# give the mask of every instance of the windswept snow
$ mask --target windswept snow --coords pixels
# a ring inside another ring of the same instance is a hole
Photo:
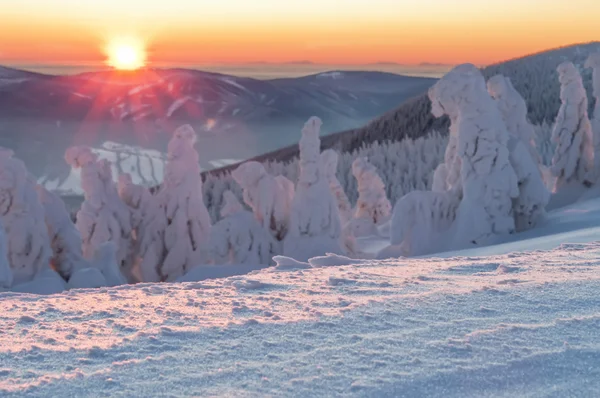
[[[462,397],[467,396],[592,396],[599,390],[598,365],[600,354],[597,332],[600,322],[600,301],[597,294],[600,284],[600,244],[565,245],[552,251],[484,257],[374,261],[288,271],[267,269],[244,276],[180,284],[142,285],[74,291],[47,297],[0,293],[0,393],[4,396],[136,396],[178,395],[395,396]]]

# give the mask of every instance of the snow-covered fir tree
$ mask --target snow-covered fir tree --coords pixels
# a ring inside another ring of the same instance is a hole
[[[361,228],[353,228],[355,236],[374,234],[377,226],[382,224],[388,221],[391,215],[392,207],[386,195],[385,186],[375,167],[365,158],[356,158],[352,165],[352,172],[357,181],[358,189],[358,198],[354,214],[353,224],[364,226]]]
[[[457,124],[458,138],[457,154],[461,159],[461,176],[463,191],[463,196],[457,212],[456,246],[460,247],[469,244],[482,244],[495,235],[514,233],[515,229],[512,206],[512,201],[519,195],[517,176],[509,160],[509,152],[507,146],[509,135],[497,106],[489,95],[484,78],[476,67],[470,64],[465,64],[455,67],[432,87],[433,97],[439,101],[439,106],[432,107],[435,116],[442,116],[444,109],[458,108]]]
[[[11,150],[0,148],[0,219],[6,232],[7,242],[7,256],[12,272],[13,284],[25,283],[32,280],[43,271],[50,269],[50,260],[52,256],[50,241],[44,220],[44,209],[40,203],[35,187],[36,183],[21,160],[14,158]]]
[[[13,282],[13,276],[11,268],[8,259],[8,249],[7,238],[4,226],[0,222],[0,291],[3,289],[7,289],[11,287]]]
[[[593,89],[592,93],[595,99],[595,103],[592,120],[591,121],[592,125],[594,146],[595,150],[594,159],[596,164],[595,167],[597,171],[599,167],[598,164],[600,161],[600,155],[597,150],[600,146],[600,52],[596,52],[591,54],[586,61],[585,68],[592,68],[592,83]]]
[[[554,191],[556,192],[573,183],[588,185],[596,178],[593,171],[594,165],[594,147],[591,126],[588,116],[588,98],[579,71],[571,62],[564,62],[558,66],[557,70],[561,87],[560,96],[562,103],[553,129],[552,138],[556,144],[556,148],[552,162],[551,170],[556,179]]]
[[[274,239],[281,242],[286,236],[289,226],[289,221],[291,205],[294,195],[294,188],[293,183],[283,176],[274,177],[267,173],[263,165],[255,161],[251,161],[242,164],[237,169],[232,172],[232,176],[242,189],[244,202],[252,209],[255,217],[266,230],[270,231]]]
[[[312,117],[304,126],[299,144],[300,148],[300,174],[290,214],[290,227],[284,242],[284,255],[288,256],[300,261],[307,261],[309,258],[327,253],[335,253],[339,254],[343,252],[340,246],[341,230],[341,223],[336,199],[332,194],[325,174],[321,167],[319,134],[322,121],[318,118]]]
[[[275,242],[269,231],[262,226],[249,211],[245,210],[235,195],[230,191],[225,191],[224,196],[224,205],[221,212],[222,220],[215,224],[211,231],[211,247],[213,259],[217,264],[261,264],[268,265],[275,252]]]
[[[132,271],[133,264],[128,263],[131,238],[131,218],[128,208],[119,198],[116,187],[112,177],[112,171],[109,163],[104,160],[98,160],[97,156],[87,147],[75,146],[67,149],[64,160],[75,169],[81,169],[81,182],[84,193],[84,201],[77,215],[76,226],[81,235],[83,256],[88,260],[92,260],[100,246],[106,242],[112,242],[116,249],[116,261],[119,265],[124,276],[131,282],[135,281]]]
[[[404,256],[417,256],[446,250],[450,248],[453,240],[450,232],[456,217],[456,213],[461,199],[450,191],[441,192],[429,191],[413,191],[401,198],[394,207],[390,227],[390,242],[392,247],[383,250],[378,256],[382,258]]]
[[[514,88],[509,79],[501,75],[496,75],[489,80],[487,84],[490,95],[495,99],[510,136],[507,145],[510,153],[509,160],[514,169],[518,179],[519,195],[513,202],[513,208],[516,230],[521,231],[532,228],[545,215],[545,208],[549,201],[550,195],[543,178],[540,162],[540,157],[535,146],[534,137],[534,129],[527,119],[527,107],[524,100]]]
[[[438,165],[434,172],[432,187],[432,191],[441,192],[451,191],[460,196],[462,193],[461,178],[461,158],[457,155],[458,137],[458,125],[457,120],[459,112],[458,109],[458,104],[449,103],[444,107],[440,106],[440,98],[436,97],[439,93],[432,88],[428,92],[428,96],[431,102],[432,113],[436,115],[447,115],[450,120],[450,124],[448,138],[448,142],[444,156],[444,162]]]
[[[321,161],[324,173],[328,181],[330,189],[336,199],[341,219],[343,225],[352,218],[352,207],[348,198],[336,175],[338,163],[338,155],[332,148],[321,152]]]
[[[118,193],[120,198],[128,207],[130,212],[132,231],[130,239],[129,259],[127,261],[133,265],[132,273],[138,281],[142,279],[139,267],[141,260],[139,257],[140,253],[140,249],[142,230],[141,230],[143,221],[148,215],[149,208],[152,206],[151,202],[155,200],[147,187],[134,184],[130,174],[125,173],[118,176]]]
[[[45,211],[45,222],[50,240],[53,254],[51,261],[53,268],[62,276],[65,281],[69,281],[73,273],[90,266],[89,262],[83,257],[82,248],[82,240],[81,235],[73,223],[64,203],[62,199],[55,193],[49,191],[39,184],[36,187],[39,199]]]
[[[142,259],[141,271],[144,281],[151,282],[176,280],[192,268],[209,262],[209,244],[211,225],[210,217],[203,202],[202,187],[198,154],[195,148],[197,138],[192,126],[185,125],[177,128],[168,145],[168,158],[164,182],[156,196],[157,210],[155,204],[149,204],[149,216],[142,226],[144,230],[141,238],[140,253]]]

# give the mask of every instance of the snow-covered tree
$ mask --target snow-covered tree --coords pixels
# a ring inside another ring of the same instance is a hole
[[[368,220],[373,228],[388,221],[391,215],[392,207],[386,195],[385,186],[375,167],[365,158],[356,158],[352,165],[352,172],[357,181],[359,194],[354,215],[354,220]]]
[[[51,261],[53,268],[62,276],[65,281],[69,281],[71,275],[80,269],[89,267],[89,262],[84,259],[82,251],[82,240],[81,235],[73,223],[64,203],[62,199],[56,194],[47,190],[41,185],[36,186],[39,199],[45,211],[45,222],[50,240],[53,254]]]
[[[251,212],[245,210],[234,194],[227,190],[224,194],[224,205],[221,212],[223,219],[214,225],[211,231],[211,247],[214,262],[218,264],[269,264],[274,253],[275,247],[274,241],[268,230],[259,223]]]
[[[456,246],[463,246],[468,243],[479,245],[494,235],[513,233],[515,229],[512,207],[512,202],[519,194],[516,174],[510,163],[507,145],[509,134],[504,124],[498,108],[488,93],[485,81],[479,70],[472,64],[464,64],[454,68],[432,87],[430,97],[437,99],[439,106],[431,108],[435,116],[441,116],[444,109],[458,109],[457,124],[458,137],[457,146],[457,154],[461,159],[461,175],[463,195],[457,214]]]
[[[394,207],[390,229],[390,243],[399,249],[394,256],[417,256],[447,250],[453,239],[448,233],[456,218],[456,213],[461,199],[451,192],[413,191],[401,198]]]
[[[591,123],[592,123],[593,137],[595,153],[594,155],[595,167],[598,172],[600,160],[600,154],[597,149],[600,149],[600,52],[597,52],[590,55],[585,64],[585,68],[592,68],[592,73],[593,95],[595,99],[595,104],[593,116]]]
[[[108,162],[99,159],[88,147],[75,146],[67,149],[65,156],[66,162],[74,168],[81,169],[81,182],[84,193],[84,201],[77,215],[76,226],[80,233],[83,243],[83,255],[87,260],[92,260],[96,251],[105,241],[114,243],[116,250],[116,260],[127,279],[131,281],[135,281],[132,271],[133,264],[128,262],[131,236],[131,219],[128,207],[120,200],[112,175],[112,171]]]
[[[338,161],[338,155],[332,148],[321,152],[321,160],[324,173],[328,181],[330,189],[336,200],[341,219],[343,225],[352,218],[352,207],[348,198],[344,190],[336,176]]]
[[[182,276],[193,267],[209,263],[208,247],[211,226],[210,217],[203,202],[202,187],[198,154],[195,148],[197,136],[191,125],[185,125],[177,128],[168,145],[168,159],[164,182],[156,196],[156,202],[150,203],[147,218],[142,226],[144,230],[141,239],[140,251],[142,259],[141,272],[145,282],[172,281]],[[157,202],[159,210],[155,210]]]
[[[300,148],[300,173],[290,215],[290,227],[284,242],[284,254],[300,261],[306,261],[310,258],[327,253],[343,253],[340,245],[341,225],[340,217],[336,200],[329,187],[329,183],[321,166],[319,133],[322,122],[318,117],[312,117],[304,126],[299,144]]]
[[[44,209],[39,201],[35,187],[36,183],[21,160],[12,157],[13,151],[2,148],[0,152],[0,218],[7,236],[7,256],[11,269],[14,284],[31,281],[41,272],[50,269],[50,260],[52,253],[50,246],[50,241],[44,220]]]
[[[132,272],[138,280],[141,280],[139,265],[141,261],[139,257],[142,231],[141,230],[143,221],[148,215],[150,209],[155,198],[150,192],[148,188],[134,184],[130,175],[126,173],[119,175],[118,181],[118,193],[120,198],[128,207],[130,211],[132,231],[130,239],[129,259],[127,260],[130,264],[134,264]]]
[[[522,231],[533,227],[545,213],[545,209],[550,197],[543,178],[539,155],[534,140],[535,129],[527,120],[527,107],[524,100],[514,88],[510,80],[501,75],[496,75],[489,80],[487,84],[490,95],[494,98],[502,116],[510,136],[507,144],[510,155],[509,160],[514,169],[518,179],[519,195],[513,202],[516,231]]]
[[[11,268],[8,259],[8,251],[7,238],[6,234],[4,230],[4,226],[0,222],[0,289],[5,288],[7,289],[11,287],[13,282],[13,276]]]
[[[446,115],[450,118],[448,141],[444,156],[444,162],[439,165],[434,172],[432,190],[438,192],[453,191],[456,195],[460,196],[462,192],[461,181],[461,158],[457,155],[458,137],[458,125],[457,120],[459,112],[457,104],[447,103],[448,101],[442,105],[442,99],[438,97],[440,93],[432,88],[427,92],[431,103],[431,111],[437,118]]]
[[[539,155],[536,148],[534,138],[535,133],[534,128],[527,119],[527,106],[524,100],[514,87],[510,79],[500,75],[496,75],[489,79],[487,83],[488,91],[496,103],[500,111],[508,132],[522,141],[536,163],[539,163]]]
[[[294,196],[294,188],[293,183],[286,178],[282,176],[273,177],[267,173],[263,165],[255,161],[251,161],[240,165],[237,169],[232,172],[232,176],[238,184],[242,187],[244,201],[253,211],[255,217],[266,230],[270,231],[273,237],[278,241],[283,240],[288,230],[291,204]]]
[[[594,152],[591,124],[588,117],[588,101],[586,92],[579,72],[571,62],[564,62],[558,66],[557,70],[561,86],[560,95],[562,103],[553,129],[552,138],[557,145],[552,162],[551,172],[556,177],[555,192],[572,183],[589,185],[595,177],[593,172]]]

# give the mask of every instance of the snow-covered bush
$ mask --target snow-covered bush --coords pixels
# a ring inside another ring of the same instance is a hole
[[[600,52],[598,52],[590,55],[585,64],[585,68],[592,68],[592,79],[593,89],[592,93],[595,99],[595,104],[592,121],[593,139],[594,140],[596,171],[599,167],[598,164],[600,161],[600,155],[598,151],[600,144]]]
[[[534,140],[535,129],[527,120],[527,107],[524,100],[514,88],[509,79],[501,75],[496,75],[489,80],[487,84],[489,93],[495,100],[510,135],[508,146],[510,155],[509,160],[514,169],[518,179],[519,195],[513,202],[513,208],[516,230],[521,231],[532,228],[545,213],[545,208],[549,201],[550,195],[543,178],[539,155]]]
[[[356,158],[352,165],[352,172],[357,181],[359,194],[354,216],[354,220],[369,220],[371,224],[369,231],[356,232],[362,234],[372,234],[376,227],[388,221],[391,215],[392,206],[387,198],[385,190],[385,186],[376,169],[366,158]],[[363,225],[367,226],[370,224],[361,222]]]
[[[251,161],[240,165],[237,169],[232,172],[232,176],[235,180],[243,189],[243,197],[244,201],[253,211],[255,217],[266,230],[270,231],[273,237],[278,241],[283,240],[288,230],[291,205],[294,194],[294,188],[293,183],[283,176],[274,177],[268,174],[263,165],[257,162]]]
[[[284,242],[284,255],[288,256],[300,261],[305,261],[310,258],[328,253],[343,253],[340,246],[341,230],[341,222],[336,199],[332,194],[327,180],[321,166],[319,133],[322,122],[319,118],[312,117],[304,126],[299,144],[300,148],[300,175],[292,205],[290,217],[290,227]]]
[[[330,189],[336,200],[339,211],[342,224],[343,225],[352,218],[352,207],[348,198],[344,190],[336,176],[338,161],[338,154],[333,150],[329,149],[321,152],[321,161],[323,169],[323,172],[329,184]]]
[[[0,218],[7,236],[7,256],[12,272],[13,284],[19,284],[33,280],[36,276],[45,270],[50,269],[50,261],[52,254],[49,237],[44,220],[44,209],[40,203],[35,187],[37,185],[21,160],[12,157],[12,150],[0,149]]]
[[[569,62],[563,62],[557,69],[561,86],[560,96],[562,103],[554,127],[552,137],[557,145],[553,158],[551,171],[556,178],[555,192],[572,183],[590,185],[589,178],[596,179],[593,172],[594,152],[591,125],[588,116],[588,99],[582,81],[581,76],[575,66]]]
[[[272,235],[254,218],[253,213],[245,210],[234,194],[227,190],[224,194],[225,203],[222,209],[221,215],[223,219],[214,225],[211,231],[211,246],[213,259],[216,264],[269,264],[274,253],[275,245]]]
[[[148,213],[141,227],[143,231],[140,244],[141,272],[144,282],[173,281],[195,266],[206,264],[209,260],[208,246],[211,226],[210,217],[204,205],[198,153],[195,148],[196,134],[191,126],[185,124],[176,130],[168,145],[168,162],[166,166],[165,180],[154,200],[148,202]]]
[[[128,262],[131,236],[131,219],[129,210],[119,197],[112,175],[110,164],[103,160],[98,160],[96,155],[87,147],[75,146],[67,149],[65,156],[66,162],[74,168],[81,168],[81,182],[84,193],[84,201],[77,215],[76,226],[80,233],[83,243],[82,249],[84,257],[89,260],[93,259],[96,251],[106,242],[113,242],[116,249],[116,260],[127,279],[131,281],[135,281],[132,271],[133,264]]]
[[[510,163],[507,143],[509,136],[498,108],[488,93],[485,81],[479,70],[472,64],[464,64],[456,67],[442,78],[432,87],[430,96],[438,100],[438,105],[431,108],[435,116],[442,116],[445,109],[452,109],[456,107],[458,111],[457,126],[458,135],[457,154],[461,159],[461,176],[463,191],[463,196],[457,212],[455,242],[455,246],[460,247],[469,244],[481,244],[494,235],[511,233],[515,231],[512,207],[512,202],[519,194],[516,174]]]
[[[72,274],[81,269],[89,267],[89,262],[84,259],[82,251],[82,242],[81,235],[71,220],[70,216],[62,199],[55,193],[49,191],[40,185],[36,186],[39,199],[45,211],[45,222],[50,240],[53,254],[51,261],[52,266],[66,281],[70,280]]]

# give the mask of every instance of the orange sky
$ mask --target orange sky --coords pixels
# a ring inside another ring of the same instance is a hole
[[[103,50],[109,42],[125,37],[133,37],[146,43],[149,62],[156,64],[195,64],[242,63],[259,61],[284,62],[303,60],[332,64],[362,64],[382,61],[412,64],[423,62],[454,64],[464,62],[486,64],[558,46],[600,39],[600,0],[503,0],[497,5],[491,1],[463,0],[217,0],[0,0],[0,63],[23,63],[67,64],[102,63],[106,57]]]

